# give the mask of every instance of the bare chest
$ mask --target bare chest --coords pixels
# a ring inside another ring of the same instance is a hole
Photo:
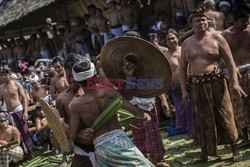
[[[7,142],[12,141],[13,137],[13,133],[12,135],[10,128],[9,130],[1,131],[0,132],[0,140],[3,140]]]
[[[16,85],[12,84],[8,85],[7,85],[2,88],[1,91],[3,95],[3,97],[8,97],[6,98],[18,96],[18,87],[17,89]]]
[[[189,47],[185,47],[187,48],[186,51],[188,61],[193,62],[191,61],[202,60],[209,60],[209,61],[213,60],[217,60],[219,57],[219,47],[217,43],[211,40],[207,40],[209,39],[205,40],[201,40],[203,41],[189,43]]]
[[[36,99],[37,100],[41,99],[39,98],[44,98],[46,95],[46,90],[43,88],[39,88],[41,89],[35,90],[33,91],[33,95]]]
[[[60,93],[66,88],[68,87],[68,84],[65,78],[63,77],[64,78],[60,78],[57,82],[56,80],[55,86],[57,91]]]

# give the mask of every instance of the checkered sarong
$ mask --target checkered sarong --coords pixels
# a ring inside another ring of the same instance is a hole
[[[10,161],[17,162],[23,158],[23,151],[21,147],[19,146],[16,147],[12,149],[5,149],[7,148],[0,150],[0,166],[3,167],[9,167],[9,163]]]
[[[133,136],[133,142],[137,147],[144,155],[148,154],[152,156],[152,157],[155,162],[159,162],[163,159],[163,155],[165,152],[164,146],[162,140],[160,133],[158,121],[158,119],[157,110],[155,106],[151,111],[144,111],[147,113],[151,116],[151,120],[150,122],[146,124],[141,120],[139,120],[132,124],[131,127],[132,132]]]

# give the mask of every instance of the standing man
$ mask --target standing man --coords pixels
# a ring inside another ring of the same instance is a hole
[[[109,8],[110,8],[108,13],[109,27],[110,25],[109,30],[110,30],[109,34],[111,35],[114,35],[116,37],[122,36],[122,29],[121,16],[120,9],[119,11],[116,7],[116,1],[114,0],[106,0],[106,2]]]
[[[97,163],[97,166],[108,166],[112,167],[121,166],[137,166],[150,167],[154,165],[149,162],[132,142],[127,136],[124,131],[122,131],[118,122],[117,116],[116,114],[101,127],[94,132],[92,129],[88,128],[86,133],[93,134],[93,138],[95,147],[95,151]],[[84,91],[84,95],[72,101],[69,107],[71,112],[75,112],[71,116],[69,128],[69,135],[71,139],[76,139],[80,121],[83,121],[87,127],[90,127],[107,106],[110,101],[120,93],[112,89],[87,89],[87,79],[91,77],[96,77],[96,72],[94,64],[86,59],[82,61],[75,64],[73,68],[73,75],[75,80],[79,83],[81,87]],[[123,108],[126,109],[132,113],[138,118],[146,121],[150,121],[150,116],[138,108],[134,107],[125,100],[124,101]],[[130,69],[127,65],[125,68]]]
[[[68,54],[66,60],[65,58],[64,68],[66,75],[67,82],[68,82],[70,86],[64,91],[60,94],[56,100],[56,108],[59,112],[60,115],[64,120],[67,125],[69,125],[70,120],[70,116],[75,114],[74,111],[70,112],[69,107],[70,102],[76,97],[83,95],[84,93],[82,89],[78,89],[80,88],[79,84],[77,84],[73,77],[72,72],[72,68],[75,63],[83,59],[82,58],[81,56],[73,53],[70,54]],[[92,167],[91,158],[93,157],[89,156],[94,152],[93,140],[87,138],[83,135],[80,140],[79,138],[75,140],[74,141],[74,157],[73,157],[71,166],[74,167],[84,166],[87,167]],[[79,131],[80,129],[83,133],[81,134],[85,134],[84,129],[88,127],[82,122],[79,126]]]
[[[59,57],[55,57],[54,59],[53,57],[52,63],[55,69],[58,74],[57,76],[56,74],[56,76],[52,78],[51,82],[50,89],[51,96],[53,100],[56,100],[57,96],[66,89],[67,89],[69,85],[68,84],[66,79],[65,72],[63,68],[63,59]]]
[[[233,108],[231,102],[227,84],[223,74],[219,67],[219,62],[220,58],[224,59],[229,70],[234,91],[238,93],[239,96],[246,95],[245,93],[239,85],[237,75],[236,67],[229,47],[225,39],[219,34],[214,31],[208,31],[208,18],[203,9],[196,9],[191,13],[190,18],[191,26],[195,34],[185,40],[182,46],[179,71],[179,76],[182,92],[182,100],[184,105],[187,105],[189,97],[186,86],[187,78],[187,69],[189,68],[191,87],[191,99],[192,109],[194,116],[196,135],[201,148],[201,154],[190,163],[195,163],[208,160],[208,156],[217,156],[217,144],[231,144],[233,155],[232,160],[237,161],[241,160],[242,156],[239,152],[236,144],[238,136],[233,113]]]
[[[10,76],[11,72],[9,68],[4,68],[2,69],[1,70],[1,75],[4,82],[0,87],[0,102],[5,101],[7,108],[8,111],[11,116],[11,120],[12,125],[16,126],[19,131],[21,134],[22,143],[22,147],[24,151],[25,154],[30,154],[32,151],[34,147],[28,130],[28,120],[27,101],[26,96],[23,88],[21,84],[17,82],[10,78]],[[22,103],[21,104],[20,98],[22,99]]]
[[[169,49],[167,52],[166,56],[168,59],[171,65],[172,73],[172,81],[170,89],[171,91],[171,95],[173,96],[174,104],[176,112],[175,111],[176,119],[176,128],[187,128],[189,137],[193,138],[194,140],[194,145],[192,146],[195,146],[196,142],[195,140],[193,116],[192,113],[190,100],[187,104],[187,106],[183,106],[182,101],[182,97],[180,84],[179,77],[179,60],[181,56],[181,47],[179,46],[179,42],[177,34],[175,31],[171,31],[167,34],[166,38],[166,42]]]
[[[210,20],[212,20],[215,25],[215,29],[219,31],[223,31],[224,29],[224,25],[225,17],[224,13],[217,11],[216,10],[216,5],[214,1],[215,0],[205,0],[204,3],[203,3],[206,9],[206,14]]]
[[[224,36],[228,43],[232,52],[234,60],[237,66],[245,65],[246,64],[250,64],[250,37],[249,14],[250,16],[249,7],[243,4],[239,3],[233,8],[232,12],[234,20],[234,25],[221,33]],[[235,115],[236,125],[242,130],[243,134],[243,138],[245,141],[249,140],[248,136],[247,127],[249,125],[250,121],[250,70],[245,69],[240,72],[241,76],[239,80],[240,84],[245,91],[248,95],[247,97],[243,97],[239,98],[236,94],[232,92],[231,94],[234,110],[235,108]]]

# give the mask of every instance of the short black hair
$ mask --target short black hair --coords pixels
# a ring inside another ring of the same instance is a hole
[[[78,54],[74,53],[69,53],[66,58],[64,62],[64,65],[63,65],[65,69],[72,69],[75,63],[81,60],[82,60],[82,56]]]
[[[178,33],[173,29],[169,29],[167,35],[166,36],[170,34],[174,34],[178,39]]]
[[[12,71],[11,70],[9,67],[2,67],[1,69],[1,73],[4,73],[11,74]]]
[[[62,67],[64,63],[64,59],[60,57],[54,57],[52,61],[52,64],[54,64],[58,62],[59,62]]]
[[[233,6],[232,11],[232,15],[233,17],[236,21],[241,18],[245,18],[250,16],[250,9],[245,3],[239,2]]]

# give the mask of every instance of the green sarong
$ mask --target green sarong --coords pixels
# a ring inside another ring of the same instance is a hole
[[[127,136],[125,132],[119,129],[120,130],[114,130],[100,136],[94,141],[97,164],[100,167],[119,167],[117,166],[126,167],[154,167],[154,165],[148,160],[143,155]]]

